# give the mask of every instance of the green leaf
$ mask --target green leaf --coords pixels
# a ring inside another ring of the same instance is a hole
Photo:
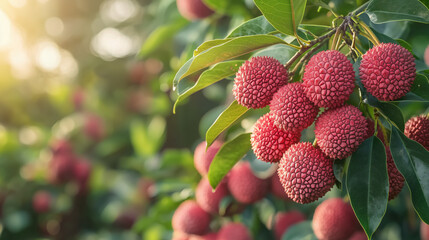
[[[213,40],[207,41],[203,43],[198,47],[194,50],[193,55],[194,56],[196,56],[201,53],[205,51],[206,50],[218,45],[222,44],[231,40],[232,39],[217,39]]]
[[[396,124],[396,126],[402,130],[404,129],[404,118],[402,112],[399,107],[392,103],[379,101],[374,97],[373,96],[368,94],[368,96],[366,100],[370,105],[377,108],[387,117],[394,123]]]
[[[239,135],[235,138],[225,143],[220,149],[214,158],[210,166],[208,174],[208,178],[211,185],[214,190],[223,178],[238,161],[250,150],[251,146],[250,141],[250,137],[251,133],[244,133]]]
[[[235,75],[239,67],[245,62],[242,60],[237,60],[233,61],[222,62],[215,65],[211,68],[203,72],[200,76],[197,81],[193,86],[189,88],[183,89],[178,88],[178,92],[179,96],[176,101],[173,108],[174,113],[177,105],[177,104],[181,102],[185,99],[192,94],[213,84],[225,78],[230,76]]]
[[[190,59],[180,68],[175,77],[173,81],[173,86],[177,87],[178,82],[185,77],[197,71],[205,68],[216,63],[240,56],[258,49],[273,45],[283,43],[283,44],[288,44],[281,39],[277,37],[268,35],[255,35],[251,36],[245,36],[231,39],[231,40],[219,45],[210,48],[196,56]]]
[[[259,16],[255,18],[254,18],[243,23],[234,29],[226,38],[232,38],[236,37],[252,35],[267,34],[276,31],[276,30],[267,20],[264,16]]]
[[[288,228],[288,229],[283,235],[281,239],[284,240],[317,240],[317,237],[314,235],[312,227],[312,221],[308,220],[308,221],[301,222],[293,225]]]
[[[418,0],[374,0],[370,2],[366,11],[371,21],[375,23],[382,23],[394,21],[412,21],[425,23],[429,23],[429,11],[427,7]]]
[[[411,92],[424,99],[425,100],[429,101],[429,81],[427,77],[421,74],[417,74],[415,79],[411,88]]]
[[[378,227],[386,211],[388,199],[389,185],[387,172],[386,155],[383,143],[376,137],[372,136],[366,140],[361,144],[356,152],[352,155],[348,169],[346,184],[352,207],[359,221],[366,233],[369,239],[370,239]]]
[[[301,22],[304,15],[305,8],[306,4],[306,0],[254,0],[255,4],[260,10],[268,21],[279,31],[288,35],[295,35],[297,27]]]
[[[405,178],[408,187],[411,193],[411,198],[416,212],[425,223],[429,224],[429,153],[421,144],[406,137],[400,130],[393,126],[390,141],[390,148],[393,159],[397,168]]]
[[[170,39],[181,29],[188,23],[188,21],[182,18],[180,18],[173,22],[157,28],[157,29],[153,31],[145,41],[141,48],[139,53],[139,57],[144,57],[158,49],[164,42]]]
[[[215,10],[217,13],[228,14],[234,16],[238,14],[245,15],[245,16],[249,15],[248,9],[246,7],[244,3],[244,0],[203,0],[210,8]]]
[[[155,117],[147,124],[140,120],[133,120],[130,125],[130,129],[131,141],[135,151],[137,155],[145,157],[156,153],[159,149],[163,142],[165,136],[166,122],[164,118],[160,117]]]
[[[285,64],[297,51],[298,50],[287,45],[281,44],[277,44],[264,49],[257,52],[253,55],[251,56],[267,56],[272,57],[278,60],[280,63]]]
[[[241,105],[235,100],[230,105],[227,109],[223,111],[207,131],[206,136],[207,147],[208,146],[210,146],[219,135],[221,133],[225,130],[241,117],[242,115],[246,113],[249,109]]]

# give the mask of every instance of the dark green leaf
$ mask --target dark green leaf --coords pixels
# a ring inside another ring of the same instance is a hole
[[[306,0],[254,0],[255,4],[260,10],[268,21],[279,31],[288,35],[294,35],[298,26],[301,22],[304,14],[306,4]]]
[[[272,57],[278,60],[279,60],[280,63],[285,64],[297,51],[296,49],[286,45],[282,44],[276,44],[278,45],[271,46],[255,53],[253,56],[267,56]]]
[[[370,239],[378,227],[386,211],[388,199],[389,185],[387,172],[386,157],[385,149],[383,143],[376,137],[372,136],[366,140],[361,144],[356,152],[352,155],[348,169],[346,185],[349,194],[352,207],[359,221],[369,238]]]
[[[398,107],[392,103],[379,101],[374,97],[370,95],[368,95],[367,100],[368,103],[372,106],[377,108],[386,116],[397,125],[397,127],[401,129],[402,131],[404,128],[404,118],[402,112],[399,107]]]
[[[235,37],[251,35],[266,34],[276,31],[276,29],[268,22],[264,16],[260,16],[255,18],[254,18],[243,23],[234,29],[226,38],[231,38]]]
[[[196,56],[190,59],[180,68],[175,77],[173,81],[173,86],[176,87],[179,81],[185,77],[197,71],[205,68],[216,63],[230,59],[235,57],[240,56],[258,49],[273,45],[283,43],[283,44],[288,44],[281,39],[277,37],[268,35],[255,35],[251,36],[245,36],[231,39],[231,40],[219,45],[210,48]]]
[[[411,88],[411,92],[424,99],[424,100],[429,101],[429,82],[427,77],[421,74],[417,74],[413,84]]]
[[[418,0],[374,0],[370,2],[370,3],[366,11],[372,22],[377,23],[382,23],[394,21],[413,21],[418,22],[429,23],[429,11],[427,7]]]
[[[281,239],[284,240],[317,240],[317,237],[314,235],[312,227],[312,221],[304,221],[291,226],[288,229],[283,235]]]
[[[249,110],[249,109],[241,105],[235,100],[230,105],[227,109],[223,111],[211,126],[208,130],[206,134],[206,138],[207,146],[210,146],[219,135],[221,133],[230,126],[244,114]]]
[[[429,224],[429,152],[420,144],[408,138],[399,130],[395,127],[392,127],[390,146],[391,154],[398,169],[404,177],[411,193],[412,202],[417,213],[425,223]]]
[[[239,135],[235,138],[225,143],[220,149],[214,158],[210,166],[208,174],[208,178],[210,183],[213,188],[216,188],[217,186],[223,178],[238,161],[250,150],[251,146],[250,141],[250,137],[251,133],[244,133]]]

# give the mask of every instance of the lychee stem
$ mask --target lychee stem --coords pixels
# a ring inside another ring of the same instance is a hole
[[[379,45],[380,43],[380,42],[373,32],[372,31],[363,21],[359,21],[358,23],[365,31],[365,32],[369,34],[372,39],[373,39],[375,43],[374,45]],[[367,37],[370,41],[371,39]]]

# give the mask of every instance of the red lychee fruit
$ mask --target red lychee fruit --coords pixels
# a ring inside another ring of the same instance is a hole
[[[247,227],[241,223],[228,223],[221,228],[218,233],[218,237],[217,240],[252,240],[252,238]]]
[[[201,236],[195,235],[191,235],[189,239],[190,240],[217,240],[218,234],[216,233],[209,233]]]
[[[333,161],[325,156],[320,149],[313,147],[311,143],[305,142],[301,142],[291,146],[280,161],[277,173],[288,197],[294,201],[303,204],[312,202],[322,197],[333,187],[335,180],[333,169]]]
[[[181,15],[185,18],[191,21],[205,18],[213,14],[213,10],[212,10],[201,0],[177,0],[177,7]]]
[[[34,211],[38,213],[45,213],[49,211],[50,211],[52,204],[53,199],[50,193],[46,191],[41,190],[37,192],[36,192],[34,196],[33,197],[33,203],[32,201]]]
[[[268,113],[263,116],[255,123],[253,131],[251,135],[251,142],[252,148],[257,158],[260,160],[271,163],[279,161],[286,150],[293,144],[299,142],[301,136],[300,132],[285,131],[275,126],[274,122],[274,118],[272,113]]]
[[[196,201],[192,200],[187,200],[182,203],[176,210],[173,215],[172,220],[172,226],[174,231],[183,232],[189,234],[203,235],[208,232],[210,221],[210,215],[199,206]]]
[[[321,203],[316,209],[314,213],[312,224],[313,229],[315,234],[318,239],[323,240],[341,240],[348,239],[353,233],[361,228],[357,219],[354,214],[354,213],[350,204],[346,203],[340,198],[331,198]]]
[[[74,163],[72,171],[73,177],[78,186],[78,194],[84,194],[87,192],[88,188],[88,182],[92,169],[91,163],[89,161],[82,159],[83,160],[79,160]]]
[[[119,214],[115,220],[114,225],[118,227],[118,228],[127,229],[131,229],[138,218],[138,214],[136,210],[134,209],[127,209],[125,210]]]
[[[283,235],[288,229],[290,227],[293,225],[306,220],[306,219],[305,215],[298,211],[291,211],[289,212],[280,212],[276,214],[275,219],[275,223],[274,227],[276,239],[279,240],[281,239]]]
[[[336,159],[342,159],[351,155],[365,139],[368,134],[368,130],[366,118],[362,114],[357,107],[346,105],[339,108],[328,110],[320,115],[316,121],[315,126],[315,135],[317,140],[317,144],[324,153],[331,158]]]
[[[424,61],[428,67],[429,65],[429,45],[428,45],[425,50],[424,55]]]
[[[194,165],[197,170],[200,174],[202,176],[203,176],[207,175],[210,165],[213,159],[223,144],[223,142],[217,140],[213,142],[211,146],[206,149],[207,144],[206,141],[201,142],[196,148],[194,152]]]
[[[424,115],[419,115],[421,116],[416,116],[411,118],[406,122],[405,127],[404,134],[409,138],[416,141],[422,145],[429,151],[429,117]]]
[[[203,209],[207,212],[213,214],[219,214],[219,206],[223,198],[227,196],[229,193],[226,182],[221,182],[214,191],[213,191],[211,186],[207,178],[202,178],[196,189],[195,196],[196,197],[196,201],[202,209]]]
[[[281,183],[278,175],[276,171],[272,176],[271,179],[271,193],[277,197],[282,199],[285,200],[290,200],[287,195]]]
[[[305,71],[303,77],[303,86],[305,94],[313,103],[319,107],[330,108],[341,106],[349,97],[353,91],[354,87],[355,75],[352,64],[345,55],[338,51],[334,50],[330,50],[326,51],[322,51],[313,56],[305,67]]]
[[[374,125],[375,124],[373,120],[368,118],[366,118],[367,125],[368,129],[366,137],[364,137],[365,140],[374,135],[375,132]],[[381,128],[380,125],[377,125],[377,136],[383,143],[385,142],[383,133]]]
[[[366,236],[365,232],[361,231],[357,231],[359,232],[355,232],[348,240],[368,240],[367,236]]]
[[[359,69],[359,73],[362,83],[369,93],[370,93],[378,99],[384,101],[390,101],[398,99],[404,96],[408,92],[409,92],[416,75],[416,70],[413,55],[406,49],[399,45],[390,43],[382,43],[369,50],[363,55]]]
[[[73,149],[69,141],[64,139],[60,139],[53,142],[51,146],[51,150],[53,155],[70,155],[73,153]]]
[[[51,183],[56,184],[61,184],[66,182],[72,179],[73,177],[73,171],[72,171],[75,160],[73,155],[54,155],[50,162],[50,168],[48,174],[48,178]]]
[[[420,235],[422,240],[429,240],[429,225],[425,223],[422,220],[420,227]]]
[[[249,108],[262,108],[268,105],[272,99],[273,95],[277,92],[279,88],[286,84],[288,80],[288,75],[287,71],[279,61],[271,57],[261,56],[253,57],[245,62],[239,69],[236,75],[233,89],[233,93],[238,103]]]
[[[82,109],[85,99],[85,93],[83,89],[79,88],[73,92],[72,99],[73,104],[76,111],[78,111]]]
[[[173,233],[172,240],[190,240],[190,235],[182,232],[174,231]]]
[[[292,83],[284,86],[279,89],[277,93],[275,93],[272,100],[270,104],[270,109],[274,117],[274,121],[275,125],[283,129],[288,131],[299,132],[311,125],[314,121],[320,109],[314,105],[313,102],[308,99],[304,92],[303,87],[301,83]]]
[[[99,141],[104,137],[105,133],[104,123],[100,117],[94,114],[88,114],[85,119],[84,126],[84,133],[91,139],[95,141]]]
[[[259,178],[254,174],[252,170],[249,162],[242,162],[233,167],[229,175],[228,182],[228,186],[229,190],[234,198],[238,201],[242,203],[254,203],[262,199],[266,195],[270,188],[270,179],[263,179]]]
[[[398,170],[394,162],[389,148],[387,146],[386,148],[387,164],[387,168],[389,183],[389,198],[387,199],[391,200],[397,197],[397,196],[401,191],[404,185],[405,180],[401,173]]]

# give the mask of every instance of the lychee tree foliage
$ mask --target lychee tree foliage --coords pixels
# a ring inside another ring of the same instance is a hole
[[[235,81],[229,104],[206,132],[207,148],[218,138],[228,138],[213,160],[208,173],[209,182],[214,189],[235,164],[247,153],[252,151],[262,161],[280,164],[278,173],[288,197],[299,203],[309,203],[324,195],[335,184],[348,197],[354,212],[369,239],[377,229],[386,211],[388,201],[399,193],[404,180],[410,194],[415,211],[424,222],[429,223],[429,152],[417,138],[410,139],[404,134],[405,122],[400,106],[406,104],[421,104],[428,108],[429,96],[428,67],[412,51],[411,45],[404,40],[391,38],[383,34],[377,24],[406,21],[429,23],[429,5],[426,1],[374,0],[365,3],[347,13],[338,13],[323,1],[281,0],[254,0],[262,15],[244,22],[229,33],[225,38],[206,41],[195,49],[193,55],[178,71],[173,82],[173,86],[178,95],[174,108],[192,94],[224,79]],[[301,23],[304,16],[317,8],[305,9],[309,5],[330,11],[334,17],[331,25],[313,25]],[[300,178],[300,173],[313,174],[309,168],[299,168],[301,163],[292,161],[306,161],[315,162],[314,172],[323,161],[322,177],[331,175],[324,170],[331,168],[335,179],[326,178],[326,182],[314,182],[304,177]],[[227,130],[239,124],[239,120],[255,120],[254,115],[263,116],[253,127],[242,133]],[[315,121],[314,143],[297,143],[302,130],[307,134]],[[322,186],[317,194],[300,192],[306,183],[310,189],[315,185]],[[191,81],[195,76],[199,76],[197,81]],[[395,184],[402,185],[395,191]],[[423,113],[415,112],[416,116]]]

